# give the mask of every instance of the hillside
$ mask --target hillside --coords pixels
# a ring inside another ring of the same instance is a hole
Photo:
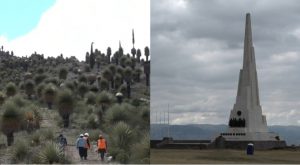
[[[170,125],[169,129],[170,131],[170,136],[177,140],[211,140],[217,135],[221,132],[225,131],[227,127],[227,125],[217,125],[199,124],[196,124],[192,125]],[[269,131],[277,133],[286,141],[288,145],[300,145],[300,126],[270,126],[268,127]],[[161,139],[165,136],[167,136],[168,129],[167,125],[159,124],[151,124],[151,129],[150,138],[153,139]]]
[[[143,53],[140,49],[132,50],[130,54],[124,54],[122,46],[112,54],[112,50],[108,48],[105,53],[93,48],[92,42],[91,51],[87,52],[85,61],[80,61],[73,57],[58,56],[45,58],[43,54],[34,53],[27,57],[17,57],[11,52],[1,49],[0,54],[0,140],[0,164],[7,163],[101,163],[95,151],[97,138],[101,133],[108,142],[108,152],[113,158],[112,163],[149,163],[149,106],[150,92],[149,79],[150,73],[149,48],[144,49],[145,60],[141,58]],[[89,133],[89,138],[93,146],[89,152],[88,161],[81,162],[75,146],[76,140],[80,133]],[[60,150],[56,139],[60,133],[67,137],[68,145],[65,151]]]

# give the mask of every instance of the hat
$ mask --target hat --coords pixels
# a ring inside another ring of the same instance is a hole
[[[100,134],[99,137],[100,138],[104,137]]]
[[[85,135],[81,134],[80,133],[80,137],[83,137]]]
[[[89,136],[89,134],[87,133],[85,133],[84,136]]]

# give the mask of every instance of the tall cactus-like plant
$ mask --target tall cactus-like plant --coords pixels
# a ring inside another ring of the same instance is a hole
[[[57,101],[58,109],[59,113],[63,120],[64,128],[70,127],[69,126],[69,118],[72,112],[73,112],[74,106],[74,99],[71,91],[67,90],[62,90],[64,91],[59,92],[57,97]]]
[[[92,41],[91,46],[90,59],[90,60],[89,64],[90,62],[90,67],[92,70],[95,64],[95,53],[93,51],[93,44],[94,44]]]
[[[102,73],[102,77],[106,79],[107,80],[112,80],[113,76],[112,73],[109,68],[106,68]]]
[[[150,61],[148,61],[144,63],[144,72],[146,76],[146,85],[149,86],[150,84]]]
[[[127,86],[127,97],[130,98],[131,96],[131,85],[132,73],[132,69],[130,67],[126,67],[124,71],[124,76]]]
[[[146,46],[144,50],[146,58],[146,62],[148,62],[149,54],[150,56],[150,51],[148,47]]]
[[[141,56],[141,50],[139,48],[137,51],[137,60],[140,64],[141,60],[140,58]]]
[[[52,109],[52,106],[55,100],[57,93],[57,89],[54,84],[51,83],[49,84],[44,88],[43,93],[44,100],[47,104],[48,105],[48,109]]]
[[[111,88],[114,89],[115,88],[115,84],[114,77],[116,73],[117,68],[116,65],[112,64],[111,63],[108,67],[111,73]]]
[[[107,58],[109,64],[111,61],[110,62],[111,54],[111,48],[109,46],[107,49],[107,54],[108,60]]]
[[[89,64],[90,60],[90,56],[88,52],[86,52],[86,56],[85,63],[88,64]]]
[[[35,85],[33,81],[31,80],[27,80],[24,85],[25,91],[25,92],[27,95],[29,99],[31,99],[31,95],[35,93],[35,88],[34,90],[35,86]]]
[[[7,137],[7,145],[10,146],[13,144],[14,140],[14,133],[20,129],[21,124],[22,116],[17,106],[12,102],[6,102],[3,106],[4,112],[2,116],[1,123],[1,130]]]

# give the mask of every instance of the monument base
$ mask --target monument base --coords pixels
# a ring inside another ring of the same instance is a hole
[[[255,149],[262,150],[273,149],[282,148],[286,147],[286,142],[283,140],[243,140],[233,141],[235,140],[227,140],[225,137],[219,136],[209,145],[209,148],[214,148],[233,149],[246,149],[248,144],[251,143],[253,144]]]

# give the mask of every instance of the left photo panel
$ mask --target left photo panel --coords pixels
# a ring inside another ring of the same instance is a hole
[[[150,53],[150,0],[66,0],[62,1],[52,0],[41,1],[37,0],[0,0],[0,25],[0,164],[105,164],[109,163],[118,164],[150,164],[150,159]]]

